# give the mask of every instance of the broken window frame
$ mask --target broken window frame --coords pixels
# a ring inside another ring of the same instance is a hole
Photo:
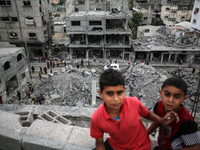
[[[79,21],[71,21],[71,26],[81,26],[81,22]]]
[[[31,6],[31,1],[29,0],[25,1],[23,1],[23,3],[24,5],[22,6],[29,6],[27,7]]]
[[[10,39],[17,38],[18,38],[17,33],[17,32],[12,31],[10,32],[9,33],[9,37]]]
[[[30,32],[29,34],[29,38],[37,38],[36,33]]]
[[[4,70],[5,71],[7,71],[10,67],[11,69],[11,63],[8,61],[6,61],[3,66]]]
[[[11,6],[11,1],[9,0],[1,0],[0,2],[0,6]]]

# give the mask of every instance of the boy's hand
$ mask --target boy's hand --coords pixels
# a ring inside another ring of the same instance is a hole
[[[161,117],[161,122],[160,123],[164,124],[162,125],[167,125],[174,121],[175,119],[177,123],[178,121],[179,123],[179,117],[177,113],[173,111],[170,111],[172,112],[168,112],[162,119]]]

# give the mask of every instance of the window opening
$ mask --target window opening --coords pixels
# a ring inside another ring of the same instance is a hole
[[[17,33],[15,32],[10,32],[10,38],[17,38]]]
[[[80,26],[80,21],[71,21],[71,25],[74,26]]]
[[[9,0],[1,0],[0,3],[1,6],[11,6],[11,1]]]
[[[32,38],[36,38],[36,34],[34,33],[29,33],[29,37]]]
[[[31,6],[31,2],[29,1],[23,1],[25,7],[26,6]]]
[[[4,71],[5,71],[9,69],[10,67],[10,62],[6,61],[8,62],[5,62],[4,67],[3,65]]]
[[[17,61],[18,63],[21,59],[22,61],[22,54],[18,54],[17,57]]]

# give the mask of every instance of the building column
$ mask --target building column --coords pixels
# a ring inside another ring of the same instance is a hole
[[[86,59],[90,58],[89,57],[89,51],[91,50],[86,50]]]
[[[150,59],[150,63],[152,61],[153,57],[153,52],[151,52],[150,56],[151,54]]]
[[[163,63],[163,52],[161,55],[161,63]]]
[[[150,52],[147,52],[146,58],[148,62],[149,60]]]
[[[171,58],[171,54],[170,52],[168,59],[168,63],[169,62]]]
[[[69,52],[72,57],[73,51],[70,47]]]
[[[178,54],[176,52],[174,62],[177,62],[177,56]]]

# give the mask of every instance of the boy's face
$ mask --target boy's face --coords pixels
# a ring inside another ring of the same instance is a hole
[[[101,92],[100,90],[98,91],[101,99],[103,99],[106,105],[106,109],[109,111],[110,110],[120,110],[122,105],[124,101],[125,93],[125,87],[123,85],[119,85],[117,86],[107,86],[103,88],[105,89]]]
[[[165,111],[166,113],[172,111],[172,110],[176,112],[179,110],[180,106],[180,104],[182,104],[187,98],[187,96],[185,96],[183,91],[178,88],[177,88],[173,86],[167,86],[165,87],[161,90],[159,90],[160,96],[162,99],[165,109]]]

